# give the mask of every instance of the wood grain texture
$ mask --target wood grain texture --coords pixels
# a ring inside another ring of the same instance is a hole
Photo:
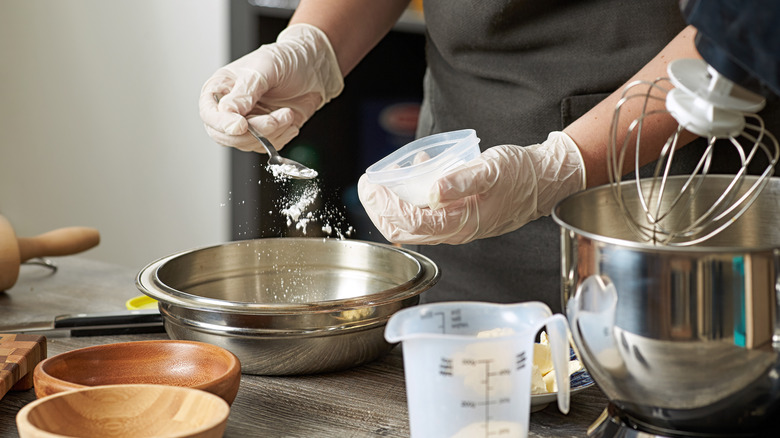
[[[47,351],[46,346],[46,338],[42,336],[19,334],[0,334],[0,400],[10,390],[27,390],[33,386],[33,370],[40,361],[46,358]]]
[[[229,413],[229,406],[223,399],[213,394],[191,388],[142,384],[126,384],[82,388],[58,393],[29,404],[19,411],[17,422],[20,435],[25,438],[82,437],[108,438],[166,437],[173,436],[184,438],[218,438],[222,436]]]
[[[270,377],[242,375],[239,391],[233,403],[224,436],[230,438],[261,436],[265,438],[332,438],[409,437],[402,349],[396,348],[383,358],[363,366],[340,372],[298,377]],[[139,294],[134,285],[136,271],[77,257],[67,257],[55,260],[61,267],[54,276],[42,270],[28,269],[24,271],[16,285],[5,294],[0,294],[0,318],[8,323],[23,322],[57,314],[88,310],[100,312],[123,309],[126,300]],[[583,437],[589,425],[597,418],[608,402],[600,390],[594,386],[572,396],[571,411],[568,415],[561,414],[554,403],[531,416],[529,436],[534,438]],[[137,340],[167,339],[166,334],[136,334],[78,338],[48,337],[49,356],[84,347]],[[9,392],[0,403],[0,437],[19,437],[14,417],[22,407],[36,399],[34,391]]]
[[[36,395],[40,398],[60,392],[92,386],[123,384],[155,384],[196,388],[218,395],[230,404],[236,396],[240,381],[240,362],[234,354],[220,347],[200,342],[165,340],[123,342],[86,347],[53,356],[40,362],[35,368],[33,376]]]

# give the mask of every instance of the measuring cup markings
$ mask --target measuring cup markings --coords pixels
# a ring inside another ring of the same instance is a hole
[[[420,319],[423,320],[434,319],[439,318],[440,322],[438,326],[438,330],[443,334],[445,334],[445,329],[446,315],[442,312],[432,312],[421,315]]]
[[[439,370],[440,368],[439,374],[442,376],[446,376],[450,377],[453,376],[453,362],[451,358],[442,357],[441,360]]]
[[[506,424],[507,415],[506,408],[510,408],[517,395],[514,382],[530,371],[522,371],[527,365],[529,356],[526,349],[528,345],[523,346],[509,339],[491,338],[493,339],[483,339],[460,348],[456,353],[459,358],[442,357],[442,369],[448,378],[454,376],[466,392],[459,402],[460,409],[475,413],[481,410],[478,421],[482,424],[489,436],[501,436],[500,430],[514,430]],[[496,351],[504,351],[510,348],[521,349],[516,354],[506,357]]]
[[[421,315],[419,319],[424,320],[439,318],[440,322],[438,328],[441,334],[448,334],[447,325],[447,316],[445,312],[428,312]],[[468,323],[462,320],[461,309],[454,309],[450,311],[449,328],[453,330],[461,330],[469,327]]]
[[[384,337],[390,342],[402,342],[412,438],[426,437],[527,437],[530,402],[530,378],[534,338],[539,329],[547,325],[551,343],[567,342],[561,314],[553,317],[548,307],[540,303],[507,304],[450,302],[423,305],[399,311],[389,320]],[[568,403],[568,391],[563,391]]]
[[[527,358],[526,351],[524,350],[520,352],[515,356],[516,362],[515,361],[516,366],[516,370],[518,370],[518,371],[522,369],[526,366]]]
[[[494,388],[491,383],[491,377],[505,377],[511,375],[512,371],[510,368],[501,368],[496,371],[491,371],[490,367],[495,361],[491,359],[473,360],[475,359],[464,359],[462,364],[466,366],[477,367],[484,366],[484,377],[481,381],[484,385],[484,389],[483,400],[479,401],[466,399],[461,400],[460,404],[462,408],[471,409],[478,409],[484,407],[483,421],[482,423],[485,433],[485,437],[509,433],[510,429],[505,427],[495,431],[492,423],[495,419],[490,410],[491,406],[507,405],[511,404],[511,397],[504,396],[494,400],[491,395]]]
[[[450,320],[450,328],[456,330],[464,329],[469,327],[469,324],[463,320],[461,309],[455,309],[451,311]]]

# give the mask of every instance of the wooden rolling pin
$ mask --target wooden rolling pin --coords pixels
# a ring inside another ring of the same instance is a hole
[[[99,232],[95,228],[83,227],[69,227],[56,229],[33,237],[17,237],[11,225],[5,217],[0,214],[0,291],[6,290],[12,287],[17,281],[21,263],[37,257],[60,256],[75,254],[96,246],[100,240]]]

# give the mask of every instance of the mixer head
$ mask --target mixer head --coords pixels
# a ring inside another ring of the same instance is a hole
[[[608,151],[608,172],[614,196],[630,227],[641,241],[660,245],[689,246],[705,241],[732,224],[749,208],[769,181],[780,154],[780,146],[776,138],[765,129],[763,120],[756,113],[764,107],[765,100],[722,76],[703,60],[681,59],[668,64],[668,78],[660,78],[652,82],[638,81],[628,85],[615,109]],[[642,129],[656,118],[673,116],[678,124],[676,131],[668,137],[661,150],[651,177],[639,178],[641,150],[646,143],[642,136]],[[707,139],[707,147],[685,183],[679,189],[671,190],[666,183],[671,171],[676,152],[686,131]],[[739,168],[722,194],[714,199],[704,200],[696,195],[707,180],[714,154],[724,152],[724,148],[734,150],[739,158]],[[635,193],[625,194],[626,186],[619,184],[624,175],[633,170],[636,176]],[[750,163],[767,163],[759,178],[746,179]],[[697,215],[690,214],[692,203],[709,202],[708,208],[696,210],[705,212]],[[633,168],[625,165],[627,152],[633,151],[635,157]],[[627,199],[638,200],[639,206],[627,204]],[[636,111],[638,103],[641,110],[636,117],[631,111]],[[628,126],[628,132],[621,132],[621,126]]]

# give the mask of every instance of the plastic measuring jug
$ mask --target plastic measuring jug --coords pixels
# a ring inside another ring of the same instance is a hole
[[[560,314],[553,315],[548,306],[539,302],[512,304],[499,304],[479,302],[443,302],[415,306],[397,312],[389,319],[384,336],[390,343],[402,342],[411,438],[464,437],[489,437],[510,438],[527,436],[530,412],[531,386],[531,370],[533,366],[533,344],[540,329],[547,328],[557,382],[569,382],[568,368],[569,350],[566,319]],[[557,396],[559,410],[568,414],[570,388],[568,384],[559,384]]]

